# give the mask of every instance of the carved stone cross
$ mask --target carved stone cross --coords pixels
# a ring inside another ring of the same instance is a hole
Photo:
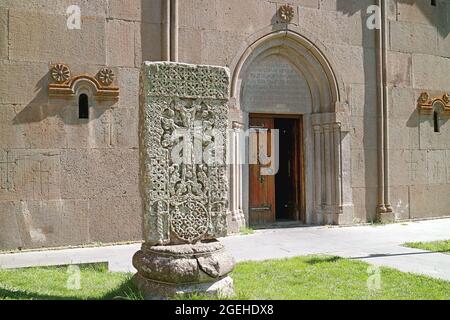
[[[156,298],[173,295],[182,292],[208,291],[228,295],[232,289],[232,281],[227,275],[233,268],[234,260],[224,253],[224,247],[214,239],[227,235],[228,187],[226,153],[228,121],[229,71],[224,67],[201,66],[164,62],[152,63],[146,62],[141,72],[140,143],[140,178],[144,217],[145,243],[141,251],[136,254],[133,262],[139,272],[135,281],[148,298]]]

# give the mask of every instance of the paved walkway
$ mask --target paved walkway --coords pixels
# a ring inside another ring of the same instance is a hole
[[[400,245],[406,242],[416,242],[442,240],[450,240],[450,219],[438,220],[380,226],[347,227],[343,228],[311,227],[257,231],[254,235],[246,236],[234,236],[221,240],[238,261],[252,260],[257,261],[275,258],[285,258],[311,254],[322,254],[335,255],[347,258],[362,260],[372,264],[392,267],[402,271],[417,273],[450,281],[450,255],[406,248]],[[131,259],[133,255],[139,248],[140,244],[94,248],[22,253],[0,255],[0,268],[18,268],[23,267],[108,262],[111,271],[135,271],[131,265]]]

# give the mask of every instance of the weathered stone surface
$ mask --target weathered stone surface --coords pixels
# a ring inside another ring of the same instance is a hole
[[[234,267],[234,260],[230,255],[226,253],[224,247],[218,242],[211,242],[209,243],[201,243],[194,245],[186,245],[151,247],[145,244],[142,250],[135,255],[133,259],[133,264],[139,272],[141,276],[154,281],[172,284],[210,283],[224,277],[232,271]]]
[[[52,61],[71,61],[79,63],[84,63],[88,60],[95,64],[104,65],[106,62],[105,19],[98,18],[84,19],[81,30],[67,30],[67,17],[64,15],[57,15],[42,13],[34,13],[16,10],[10,10],[9,21],[10,43],[10,58],[15,60],[45,62]]]
[[[226,174],[225,158],[226,154],[225,141],[228,124],[226,103],[229,95],[229,73],[225,68],[166,63],[145,63],[142,70],[142,82],[140,122],[141,160],[141,183],[144,206],[146,241],[154,245],[161,244],[194,243],[202,240],[216,238],[226,234],[226,214],[228,199],[228,180]],[[189,138],[179,139],[180,129],[188,132]],[[195,143],[202,145],[200,152],[193,149]],[[213,155],[208,153],[211,148],[215,150]],[[180,155],[182,150],[182,159],[174,159]],[[214,155],[208,162],[208,157]]]
[[[145,298],[151,300],[164,300],[169,298],[167,297],[182,297],[185,295],[200,293],[204,295],[208,295],[215,298],[231,298],[234,294],[234,287],[232,277],[227,277],[210,283],[206,283],[183,285],[167,285],[152,281],[137,274],[134,277],[134,281],[137,287],[142,293]]]
[[[138,271],[135,281],[147,298],[155,299],[169,297],[182,293],[195,292],[214,292],[221,295],[232,293],[232,285],[227,276],[234,268],[234,260],[224,250],[223,246],[213,239],[227,234],[228,184],[226,165],[226,142],[228,125],[229,73],[227,68],[170,63],[144,63],[141,73],[140,139],[140,178],[143,203],[144,225],[146,242],[133,259],[133,264]]]

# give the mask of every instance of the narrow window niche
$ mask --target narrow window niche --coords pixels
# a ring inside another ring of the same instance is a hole
[[[440,133],[441,131],[441,116],[443,112],[445,107],[440,101],[436,101],[433,105],[433,120],[434,132],[436,133]]]
[[[89,119],[89,99],[88,95],[83,93],[79,95],[78,103],[79,113],[79,119]]]
[[[434,132],[436,133],[440,133],[440,128],[439,117],[439,113],[436,111],[434,111],[433,116],[434,128]]]

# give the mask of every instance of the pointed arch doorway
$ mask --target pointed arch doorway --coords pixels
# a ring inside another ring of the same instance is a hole
[[[345,105],[340,101],[344,85],[337,78],[329,61],[310,40],[293,31],[274,31],[257,39],[244,52],[234,68],[232,93],[235,103],[232,111],[234,123],[246,130],[277,130],[285,131],[286,137],[279,143],[278,148],[282,154],[279,165],[282,170],[272,177],[262,177],[258,172],[262,167],[249,164],[250,152],[255,149],[249,140],[246,145],[246,164],[241,169],[233,168],[231,176],[233,189],[238,190],[231,198],[231,210],[233,218],[241,214],[247,225],[262,224],[269,224],[279,220],[299,221],[308,224],[350,224],[353,220],[353,202],[351,182],[350,138],[348,132],[348,116],[345,112]]]

